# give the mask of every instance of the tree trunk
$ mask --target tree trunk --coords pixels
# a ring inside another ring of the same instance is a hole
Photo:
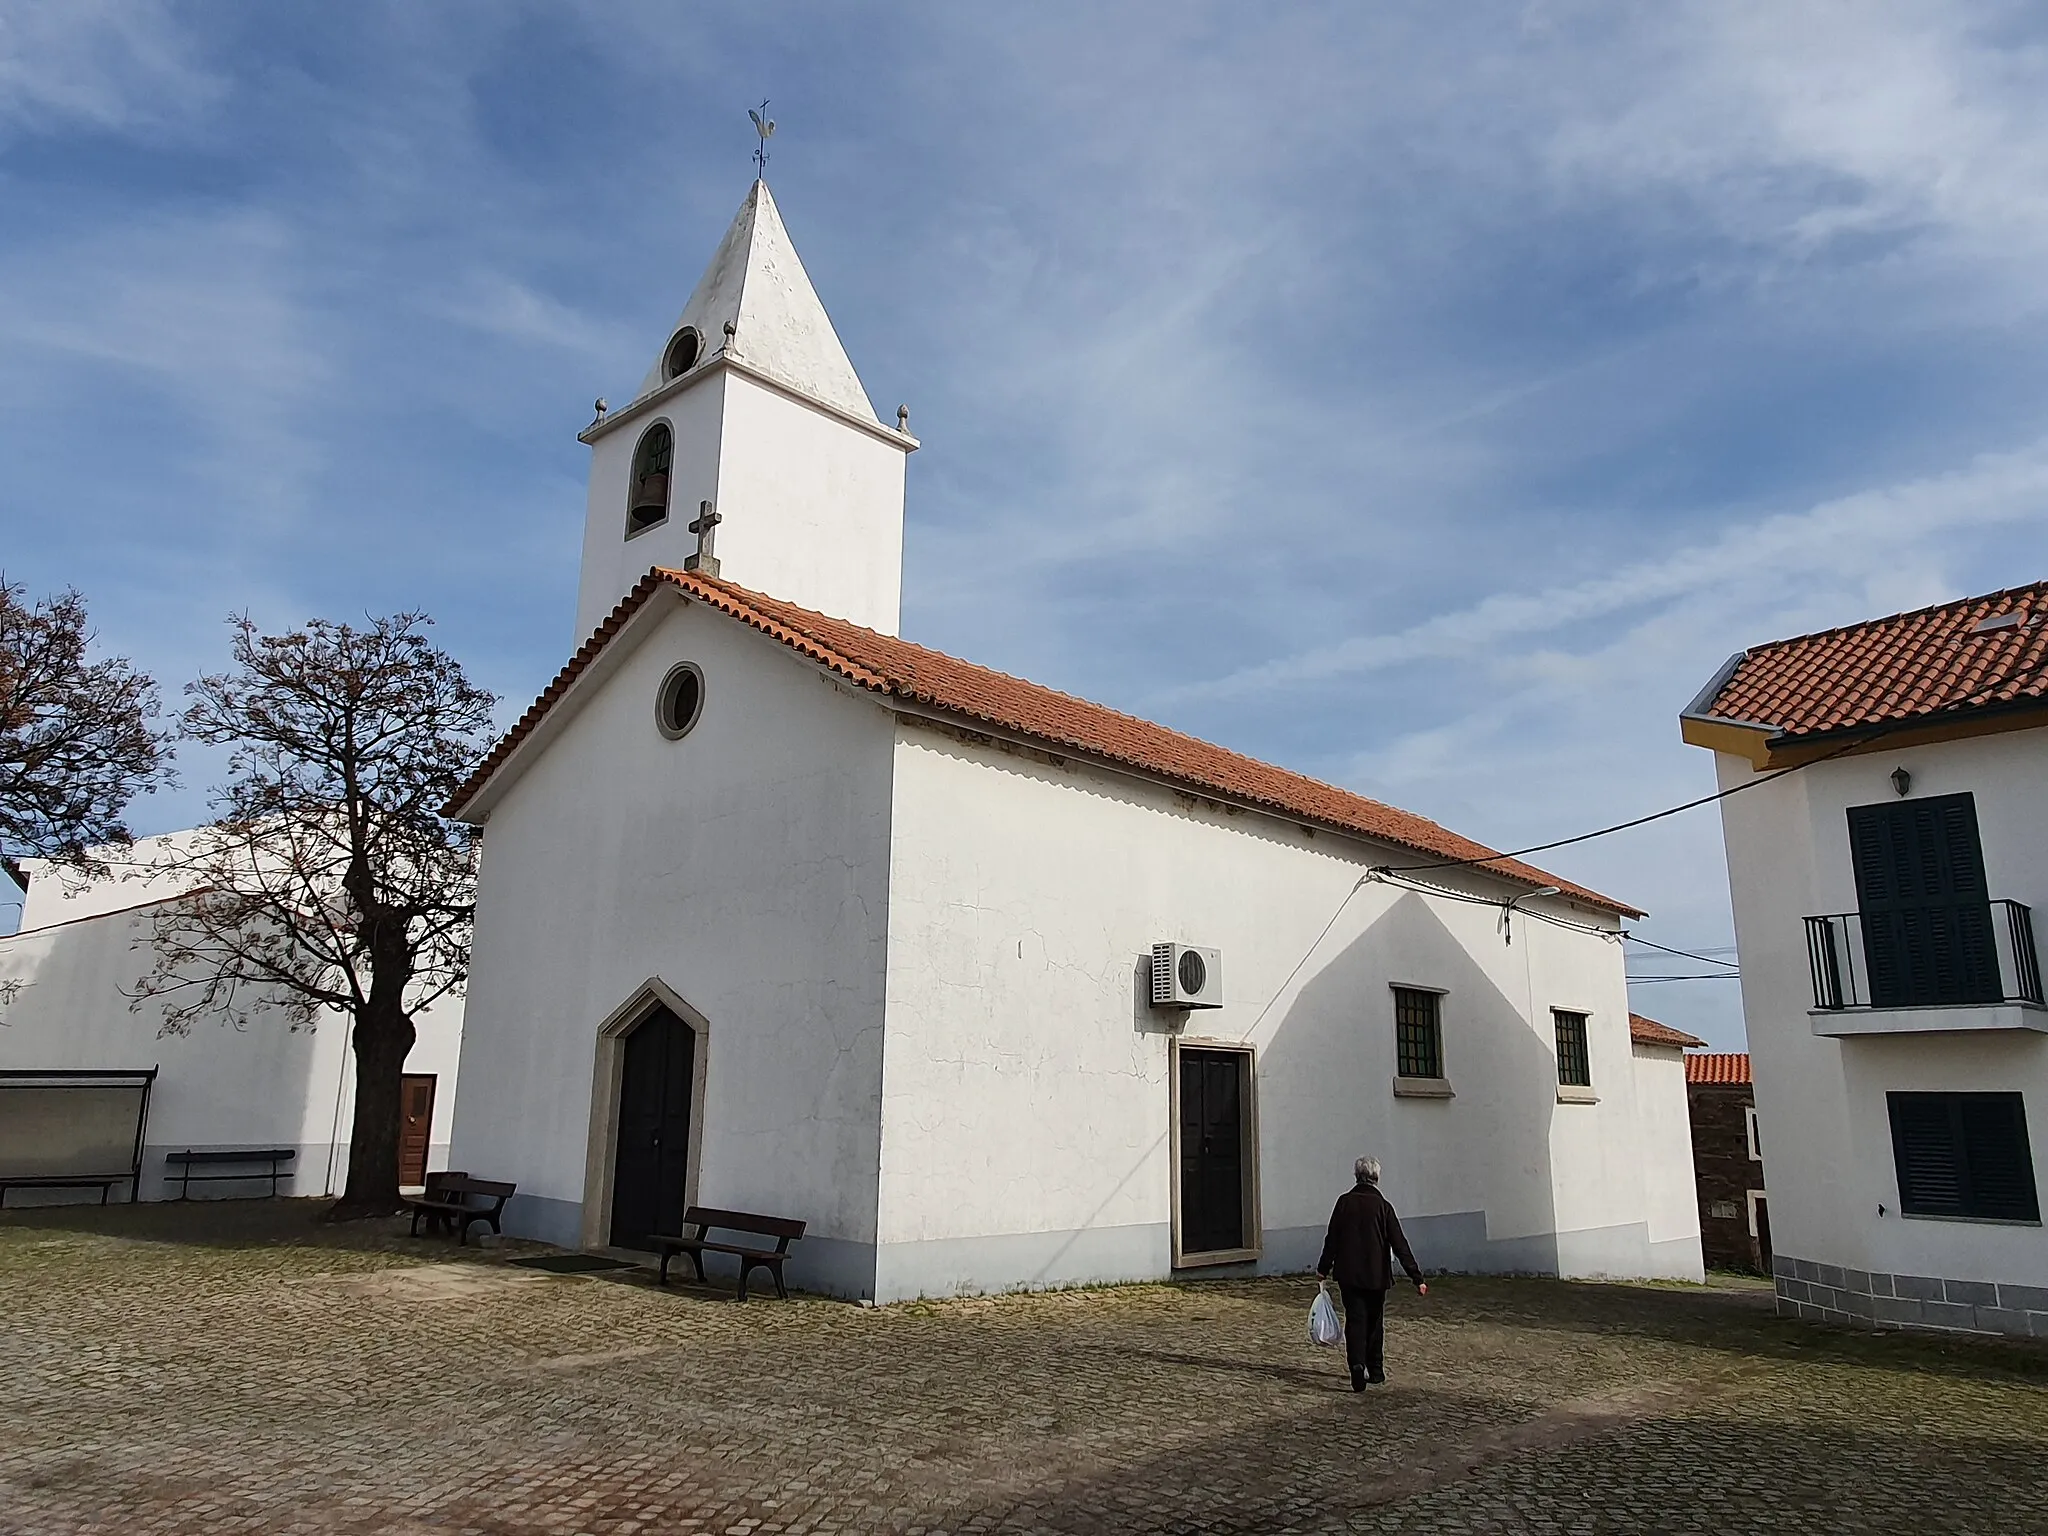
[[[345,1191],[330,1214],[335,1220],[384,1215],[401,1209],[399,1193],[399,1149],[402,1114],[402,1079],[404,1064],[415,1040],[415,1028],[402,1009],[375,998],[358,1012],[351,1036],[357,1067],[353,1124]]]

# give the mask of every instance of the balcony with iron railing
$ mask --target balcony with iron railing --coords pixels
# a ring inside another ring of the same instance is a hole
[[[2030,908],[2016,900],[2002,899],[1896,906],[1804,918],[1813,1001],[1813,1032],[1826,1036],[2020,1029],[2048,1032],[2048,1018]]]

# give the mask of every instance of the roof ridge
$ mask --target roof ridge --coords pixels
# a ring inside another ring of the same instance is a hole
[[[1764,642],[1748,648],[1749,655],[1809,641],[1837,636],[1876,626],[1921,618],[1995,600],[2015,594],[2040,592],[2048,596],[2048,577],[2037,581],[1978,595],[1948,600],[1890,614],[1866,619]]]

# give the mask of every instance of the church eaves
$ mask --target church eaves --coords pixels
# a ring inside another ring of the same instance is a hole
[[[874,410],[787,233],[766,182],[756,180],[669,335],[691,328],[698,334],[702,357],[729,345],[730,355],[800,394],[873,421]],[[667,341],[638,391],[642,396],[666,383]],[[734,326],[728,345],[726,324]]]
[[[1641,918],[1642,911],[1485,847],[1422,817],[1102,706],[697,573],[653,568],[618,605],[443,809],[460,819],[521,745],[639,610],[665,587],[747,624],[863,689],[1025,737],[1051,750],[1090,757],[1203,793],[1350,833],[1437,859],[1482,861],[1479,870],[1534,887],[1555,886],[1568,898],[1616,915]]]

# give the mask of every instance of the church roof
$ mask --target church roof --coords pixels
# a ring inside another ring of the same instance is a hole
[[[1435,859],[1483,861],[1485,871],[1533,886],[1557,886],[1566,896],[1610,913],[1639,918],[1640,910],[1495,852],[1427,819],[1120,712],[697,573],[654,568],[626,596],[450,801],[446,814],[460,814],[640,608],[664,588],[709,606],[772,637],[859,687],[1031,738],[1052,749],[1073,752],[1145,772],[1184,787],[1359,835]]]
[[[670,334],[694,328],[706,357],[727,344],[724,325],[734,325],[730,354],[804,395],[873,420],[873,407],[796,252],[765,181],[755,181]],[[640,387],[642,396],[665,383],[667,341]]]

